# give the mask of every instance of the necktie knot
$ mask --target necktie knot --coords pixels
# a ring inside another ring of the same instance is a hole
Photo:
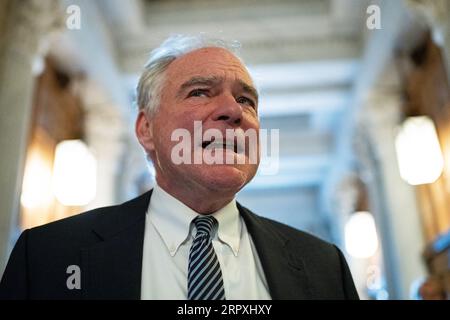
[[[218,224],[217,220],[212,216],[197,216],[193,221],[193,222],[197,229],[196,236],[204,235],[211,236],[211,234],[213,230]]]

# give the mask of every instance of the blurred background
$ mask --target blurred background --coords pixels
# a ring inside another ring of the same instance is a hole
[[[123,202],[151,188],[154,182],[154,174],[134,136],[135,104],[135,86],[150,51],[173,33],[196,34],[200,32],[242,43],[240,54],[248,66],[261,95],[260,112],[262,128],[280,129],[280,153],[279,172],[275,175],[259,175],[237,196],[240,202],[257,213],[309,232],[338,245],[346,255],[361,299],[446,299],[450,294],[450,0],[391,0],[379,1],[357,0],[240,0],[218,1],[196,0],[21,0],[1,0],[0,5],[0,275],[18,235],[22,230],[76,214],[92,208]]]

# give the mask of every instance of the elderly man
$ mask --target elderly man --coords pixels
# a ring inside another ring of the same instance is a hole
[[[207,40],[203,37],[173,36],[153,51],[138,85],[139,112],[136,123],[136,136],[155,167],[157,184],[154,189],[135,199],[120,205],[96,210],[23,232],[14,249],[0,285],[0,298],[76,299],[80,298],[157,299],[358,299],[348,267],[340,250],[333,245],[282,224],[257,216],[236,202],[234,195],[256,175],[260,157],[251,158],[252,149],[258,151],[259,143],[252,140],[242,132],[259,131],[258,96],[247,69],[224,42]],[[191,138],[180,142],[175,132],[188,133]],[[193,139],[199,129],[197,124],[201,124],[200,140]],[[237,133],[231,139],[225,134],[231,131]],[[180,153],[184,161],[174,160]],[[212,129],[214,134],[202,135]],[[228,138],[218,139],[220,133]],[[205,161],[209,158],[222,161]]]

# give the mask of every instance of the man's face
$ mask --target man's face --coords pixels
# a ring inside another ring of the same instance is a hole
[[[173,187],[184,189],[218,191],[233,195],[254,177],[259,164],[259,120],[257,114],[257,97],[250,76],[239,60],[227,50],[220,48],[204,48],[189,53],[173,61],[166,70],[164,83],[162,89],[159,109],[150,121],[150,129],[152,133],[152,144],[145,146],[154,160],[158,183],[168,188]],[[226,129],[242,131],[253,130],[258,138],[251,146],[247,138],[245,151],[240,153],[236,149],[209,145],[210,139],[194,141],[194,120],[201,123],[203,131],[214,128],[221,132],[226,143]],[[173,164],[172,150],[181,141],[171,141],[172,133],[177,129],[185,129],[190,132],[192,161],[196,152],[204,157],[211,156],[223,155],[222,164],[208,164],[202,160],[200,164],[189,163]],[[258,153],[256,161],[249,156],[251,148]],[[236,164],[238,157],[244,160],[244,164]],[[230,158],[235,160],[230,164]]]

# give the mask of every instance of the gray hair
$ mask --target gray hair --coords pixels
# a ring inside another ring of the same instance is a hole
[[[222,39],[207,37],[203,34],[192,36],[178,34],[171,36],[167,39],[158,47],[151,52],[150,57],[139,80],[137,88],[137,103],[139,110],[144,110],[151,115],[154,115],[160,105],[161,91],[165,78],[165,72],[171,62],[177,58],[190,52],[201,48],[214,47],[224,48],[235,54],[239,58],[237,54],[240,45],[238,41],[227,42]]]

